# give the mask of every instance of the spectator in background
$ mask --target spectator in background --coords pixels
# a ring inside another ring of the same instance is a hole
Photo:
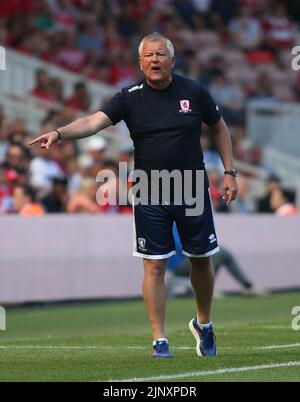
[[[90,107],[91,99],[90,100],[90,95],[84,82],[79,82],[74,85],[74,91],[72,96],[65,100],[65,104],[83,112],[88,112]]]
[[[76,14],[75,9],[73,5],[73,0],[50,0],[49,3],[51,8],[51,12],[57,29],[61,29],[69,31],[75,29],[76,25]]]
[[[43,120],[41,122],[41,131],[44,132],[49,132],[47,131],[52,130],[56,127],[57,123],[58,117],[60,113],[58,110],[53,109],[49,109]]]
[[[89,173],[93,176],[96,176],[99,171],[104,167],[104,158],[107,145],[107,144],[106,140],[102,137],[98,136],[94,136],[88,140],[85,150],[92,160],[91,172]]]
[[[186,77],[191,79],[198,80],[200,79],[200,67],[198,62],[197,61],[195,52],[192,50],[188,50],[184,52],[183,57],[183,72]]]
[[[136,6],[137,5],[132,2],[124,2],[122,11],[117,17],[116,23],[117,25],[117,29],[119,33],[122,37],[127,38],[131,37],[139,32],[139,27],[137,22],[135,18],[133,18],[134,13]]]
[[[167,284],[167,289],[169,296],[176,296],[176,289],[178,293],[178,284],[180,289],[180,295],[193,295],[193,290],[191,284],[187,279],[190,274],[191,264],[188,258],[182,254],[182,246],[180,237],[175,223],[173,226],[173,235],[177,254],[172,256],[168,259],[167,269],[169,274]],[[232,253],[227,249],[221,246],[220,247],[220,251],[212,256],[215,273],[216,277],[222,267],[226,269],[231,276],[241,285],[243,295],[254,296],[260,294],[264,294],[264,292],[257,290],[252,282],[243,271],[240,265]]]
[[[111,82],[111,77],[110,64],[107,60],[99,59],[97,56],[93,55],[89,55],[88,57],[87,64],[84,70],[83,69],[83,74],[88,78],[97,80],[105,84],[110,84]]]
[[[207,63],[204,67],[201,73],[200,80],[203,84],[209,86],[214,76],[222,75],[224,71],[224,60],[222,56],[220,55],[214,55],[209,59]]]
[[[94,178],[89,177],[83,179],[79,191],[72,196],[71,197],[67,205],[67,211],[71,213],[101,213],[101,207],[97,204],[96,199],[97,188],[97,184]]]
[[[14,206],[16,211],[22,216],[44,216],[45,212],[41,205],[37,202],[35,190],[31,186],[25,185],[17,185],[14,190],[14,196],[13,194],[14,202]]]
[[[85,52],[90,53],[98,54],[103,52],[103,47],[104,35],[102,30],[97,23],[97,15],[90,14],[84,17],[84,21],[79,25],[79,31],[76,42],[77,47]]]
[[[41,192],[45,194],[50,191],[52,183],[52,179],[55,177],[63,177],[64,173],[63,171],[57,162],[51,159],[51,153],[45,153],[43,149],[37,147],[35,150],[36,156],[30,161],[31,185],[35,188],[41,190]]]
[[[68,188],[70,195],[73,195],[79,191],[82,181],[84,177],[90,177],[90,169],[93,164],[92,158],[89,155],[83,154],[77,157],[79,158],[73,157],[68,159],[66,163],[66,174],[68,178]]]
[[[190,28],[194,28],[194,23],[193,19],[196,10],[192,1],[190,0],[174,0],[172,3],[176,10],[178,15],[180,15],[186,25],[190,27]]]
[[[1,164],[5,159],[6,154],[9,147],[9,122],[4,110],[4,109],[0,104],[0,166],[2,165]]]
[[[295,27],[291,19],[287,15],[285,6],[282,2],[274,1],[271,7],[271,12],[269,13],[263,18],[262,23],[265,39],[265,43],[268,47],[276,52],[280,49],[288,49],[292,47],[295,41],[296,37],[296,32]]]
[[[208,133],[203,133],[202,132],[200,141],[201,143],[201,148],[203,153],[205,165],[208,170],[212,170],[216,169],[219,171],[223,172],[223,167],[222,162],[220,156],[217,151],[212,145],[212,141]]]
[[[26,124],[23,120],[17,119],[15,120],[9,124],[10,138],[10,143],[20,144],[25,152],[28,150],[24,147],[24,139],[26,138],[27,134],[27,129]]]
[[[0,214],[2,214],[8,212],[11,208],[11,195],[9,189],[9,187],[7,181],[6,172],[4,168],[0,166]]]
[[[54,62],[60,66],[67,69],[77,73],[80,73],[86,64],[86,56],[84,51],[76,47],[76,31],[66,31],[61,39],[62,43],[56,54],[54,58]]]
[[[54,78],[50,78],[49,84],[49,88],[55,102],[62,103],[64,99],[64,93],[63,84],[61,80],[57,78],[53,77]]]
[[[22,167],[17,167],[15,171],[17,176],[16,177],[16,183],[19,185],[24,185],[30,183],[30,178],[29,169]]]
[[[15,169],[19,167],[27,167],[26,156],[26,154],[28,151],[23,144],[19,143],[14,143],[16,144],[12,144],[8,147],[5,159],[2,164],[3,167],[8,170],[9,169]]]
[[[69,199],[68,190],[68,181],[66,178],[54,177],[52,180],[52,188],[49,194],[47,195],[41,200],[42,204],[48,213],[59,213],[66,212],[68,200]]]
[[[264,100],[271,100],[269,101],[275,100],[275,97],[272,80],[270,76],[267,72],[262,71],[258,76],[256,80],[255,86],[251,92],[250,90],[250,94],[251,98],[259,99]]]
[[[210,11],[212,3],[212,0],[192,0],[192,3],[194,8],[196,12],[204,15],[208,13]]]
[[[75,118],[75,116],[78,116],[78,110],[74,109],[72,106],[64,105],[63,105],[61,110],[60,110],[58,114],[54,119],[58,125],[65,124],[67,124]]]
[[[270,175],[266,182],[266,194],[262,197],[257,200],[257,204],[256,208],[257,212],[264,213],[271,213],[273,212],[273,208],[271,206],[271,197],[273,192],[279,190],[280,188],[280,179],[278,176],[274,175]]]
[[[270,204],[272,209],[275,213],[277,216],[282,217],[293,216],[298,214],[297,210],[293,202],[292,198],[294,198],[292,194],[288,191],[281,188],[276,188],[272,193],[270,199]]]
[[[49,31],[54,25],[53,17],[52,16],[49,1],[45,0],[40,0],[37,2],[35,2],[34,6],[34,10],[33,25],[36,30],[44,32],[45,31]]]
[[[293,19],[300,23],[300,15],[299,0],[288,0],[284,3],[286,3],[286,5],[289,15],[293,16]]]
[[[2,172],[1,174],[3,178],[2,185],[2,195],[1,208],[2,212],[13,212],[13,197],[14,189],[17,184],[29,183],[28,168],[31,156],[29,150],[21,143],[8,144],[7,151],[3,162],[0,166]]]
[[[123,49],[118,56],[111,64],[111,83],[116,86],[120,88],[126,86],[128,86],[135,82],[138,78],[135,60],[134,60],[130,49]],[[122,61],[120,64],[120,59]]]
[[[214,14],[219,16],[225,25],[229,24],[232,19],[233,18],[238,7],[239,0],[222,0],[224,1],[217,0],[213,0],[211,9]]]
[[[254,15],[258,15],[258,16],[262,15],[270,4],[272,0],[241,0],[242,5],[247,6],[251,11]]]
[[[295,97],[296,102],[300,102],[300,71],[297,76],[295,87]]]
[[[117,158],[118,162],[126,162],[128,167],[128,174],[134,168],[134,164],[133,160],[134,150],[133,146],[130,144],[125,144],[120,146],[119,151]]]
[[[219,171],[215,169],[211,169],[208,173],[209,180],[209,184],[211,199],[214,211],[217,212],[228,212],[228,208],[225,201],[223,200],[222,195],[222,178],[223,178]]]
[[[51,91],[50,86],[50,80],[47,71],[41,68],[36,71],[35,81],[36,79],[35,88],[31,91],[31,96],[33,96],[37,98],[50,101],[54,101],[55,99]]]
[[[245,96],[242,89],[239,85],[230,85],[225,78],[224,74],[214,74],[211,79],[209,87],[210,92],[216,103],[221,107],[222,113],[224,117],[229,124],[239,123],[243,118],[245,100]]]
[[[247,7],[242,7],[239,11],[238,17],[233,19],[230,24],[229,28],[233,41],[237,47],[241,49],[246,51],[257,48],[261,44],[262,38],[262,33],[259,21],[251,15],[251,10]]]
[[[104,43],[104,48],[105,52],[109,55],[110,60],[109,61],[114,59],[118,57],[125,46],[125,43],[123,38],[119,35],[116,24],[116,21],[112,19],[108,19],[110,20],[107,20],[104,28],[105,30],[106,35]]]

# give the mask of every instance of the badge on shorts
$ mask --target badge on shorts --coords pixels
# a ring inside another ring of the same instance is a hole
[[[180,108],[179,112],[188,113],[186,112],[191,112],[192,110],[190,108],[190,104],[189,100],[180,100],[180,104],[181,110]]]
[[[138,238],[138,247],[140,251],[148,251],[145,248],[146,239],[142,238]]]

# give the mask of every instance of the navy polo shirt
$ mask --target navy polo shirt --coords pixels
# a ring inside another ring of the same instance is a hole
[[[101,111],[105,113],[114,125],[123,119],[129,130],[134,146],[134,153],[135,169],[141,169],[147,172],[165,169],[170,171],[175,169],[184,170],[204,169],[203,155],[200,143],[201,125],[202,121],[208,125],[216,124],[222,118],[219,110],[205,87],[197,82],[172,73],[172,80],[168,87],[162,90],[154,89],[148,85],[145,79],[118,92]]]

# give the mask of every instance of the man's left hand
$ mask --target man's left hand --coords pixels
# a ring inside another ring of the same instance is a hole
[[[222,191],[223,189],[223,198],[226,202],[227,206],[229,206],[231,202],[235,200],[237,196],[238,192],[238,187],[237,182],[235,177],[227,174],[225,174],[224,177],[223,186]]]

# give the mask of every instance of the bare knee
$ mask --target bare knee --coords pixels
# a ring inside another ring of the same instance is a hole
[[[165,277],[164,276],[166,268],[166,260],[148,260],[144,259],[144,266],[145,274],[146,276],[150,276],[155,280],[160,280]]]
[[[211,269],[212,265],[212,261],[211,257],[192,258],[191,256],[190,260],[192,269],[207,270]]]

